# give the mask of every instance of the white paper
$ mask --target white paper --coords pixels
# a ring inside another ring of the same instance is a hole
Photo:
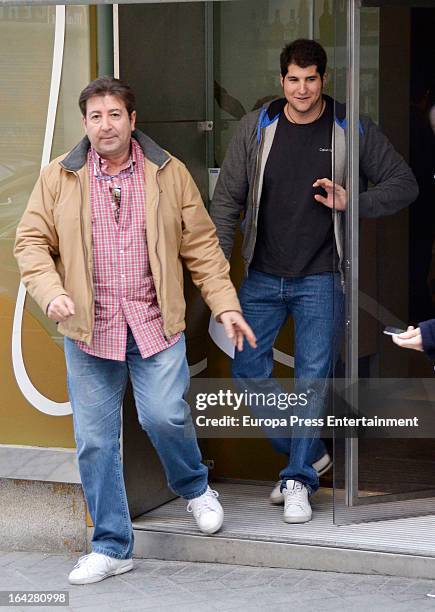
[[[211,201],[213,198],[214,193],[217,182],[220,172],[220,168],[208,168],[209,180],[209,200]]]
[[[223,324],[217,322],[213,316],[210,318],[209,329],[209,333],[212,339],[219,348],[230,357],[234,360],[235,348],[232,342],[226,335]]]

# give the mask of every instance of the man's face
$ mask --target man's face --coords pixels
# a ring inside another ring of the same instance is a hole
[[[136,113],[134,110],[129,118],[124,102],[120,98],[110,95],[103,96],[94,96],[87,100],[86,111],[86,116],[82,118],[86,133],[92,145],[100,156],[106,159],[116,159],[126,154],[130,147],[131,133],[135,125]]]
[[[308,114],[319,106],[321,99],[323,87],[323,80],[318,73],[316,64],[305,68],[302,68],[292,62],[288,67],[287,75],[283,78],[281,75],[281,84],[283,88],[284,95],[289,104],[289,111],[304,114]]]

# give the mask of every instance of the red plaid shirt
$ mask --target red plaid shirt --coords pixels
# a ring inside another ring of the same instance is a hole
[[[88,168],[92,223],[93,257],[93,275],[95,310],[94,330],[91,346],[77,340],[78,347],[85,352],[101,358],[125,361],[127,330],[130,327],[142,357],[146,358],[175,344],[182,334],[177,334],[168,341],[164,337],[162,316],[157,301],[155,288],[149,264],[146,236],[144,165],[144,157],[140,146],[132,139],[131,158],[116,176],[110,176],[105,172],[107,165],[91,146],[88,155]]]

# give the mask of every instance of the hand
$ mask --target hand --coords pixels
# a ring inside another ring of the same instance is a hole
[[[393,335],[392,338],[393,342],[399,346],[405,348],[407,348],[419,351],[423,351],[422,338],[420,328],[415,328],[412,326],[408,326],[407,331],[397,335]]]
[[[347,194],[345,189],[341,186],[332,182],[330,179],[325,178],[314,181],[313,187],[322,187],[327,193],[327,197],[317,194],[314,195],[314,199],[331,209],[334,208],[339,211],[344,211],[347,206]]]
[[[69,296],[65,295],[59,295],[50,302],[47,309],[47,314],[48,318],[56,322],[62,322],[66,320],[71,316],[75,315],[75,307],[73,302]]]
[[[245,320],[240,312],[236,311],[227,311],[220,314],[219,317],[220,322],[224,325],[225,332],[227,336],[237,348],[238,352],[243,350],[243,340],[245,336],[251,348],[256,348],[256,338],[252,330]]]

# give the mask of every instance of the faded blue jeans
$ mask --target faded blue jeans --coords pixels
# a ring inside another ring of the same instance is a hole
[[[344,297],[338,273],[325,273],[289,278],[249,270],[248,277],[244,279],[239,294],[244,317],[255,333],[257,340],[257,349],[252,349],[246,342],[242,352],[236,352],[232,367],[232,373],[235,379],[245,379],[248,386],[250,379],[263,379],[264,389],[278,394],[283,391],[278,382],[272,379],[273,361],[273,347],[279,332],[289,315],[293,315],[295,334],[294,352],[295,362],[296,393],[308,393],[309,402],[306,409],[300,409],[299,413],[311,418],[320,418],[324,409],[329,387],[328,381],[338,356],[343,331]],[[276,451],[287,455],[287,465],[280,473],[280,480],[294,479],[306,485],[311,495],[319,487],[319,479],[311,464],[324,455],[326,449],[315,428],[311,428],[312,437],[305,431],[303,437],[297,437],[297,430],[290,431],[288,437],[269,437]],[[264,406],[253,410],[265,414]]]
[[[194,432],[189,408],[183,397],[189,385],[189,372],[186,359],[184,334],[175,345],[146,359],[142,358],[130,329],[127,338],[126,362],[110,360],[91,356],[79,349],[73,340],[66,338],[64,343],[67,368],[68,389],[72,407],[78,460],[82,484],[88,507],[94,526],[92,550],[118,559],[131,558],[133,548],[133,534],[124,482],[120,451],[121,406],[128,378],[131,379],[139,422],[148,435],[162,462],[170,488],[179,495],[189,500],[201,495],[207,490],[208,470],[201,462],[201,455]]]

